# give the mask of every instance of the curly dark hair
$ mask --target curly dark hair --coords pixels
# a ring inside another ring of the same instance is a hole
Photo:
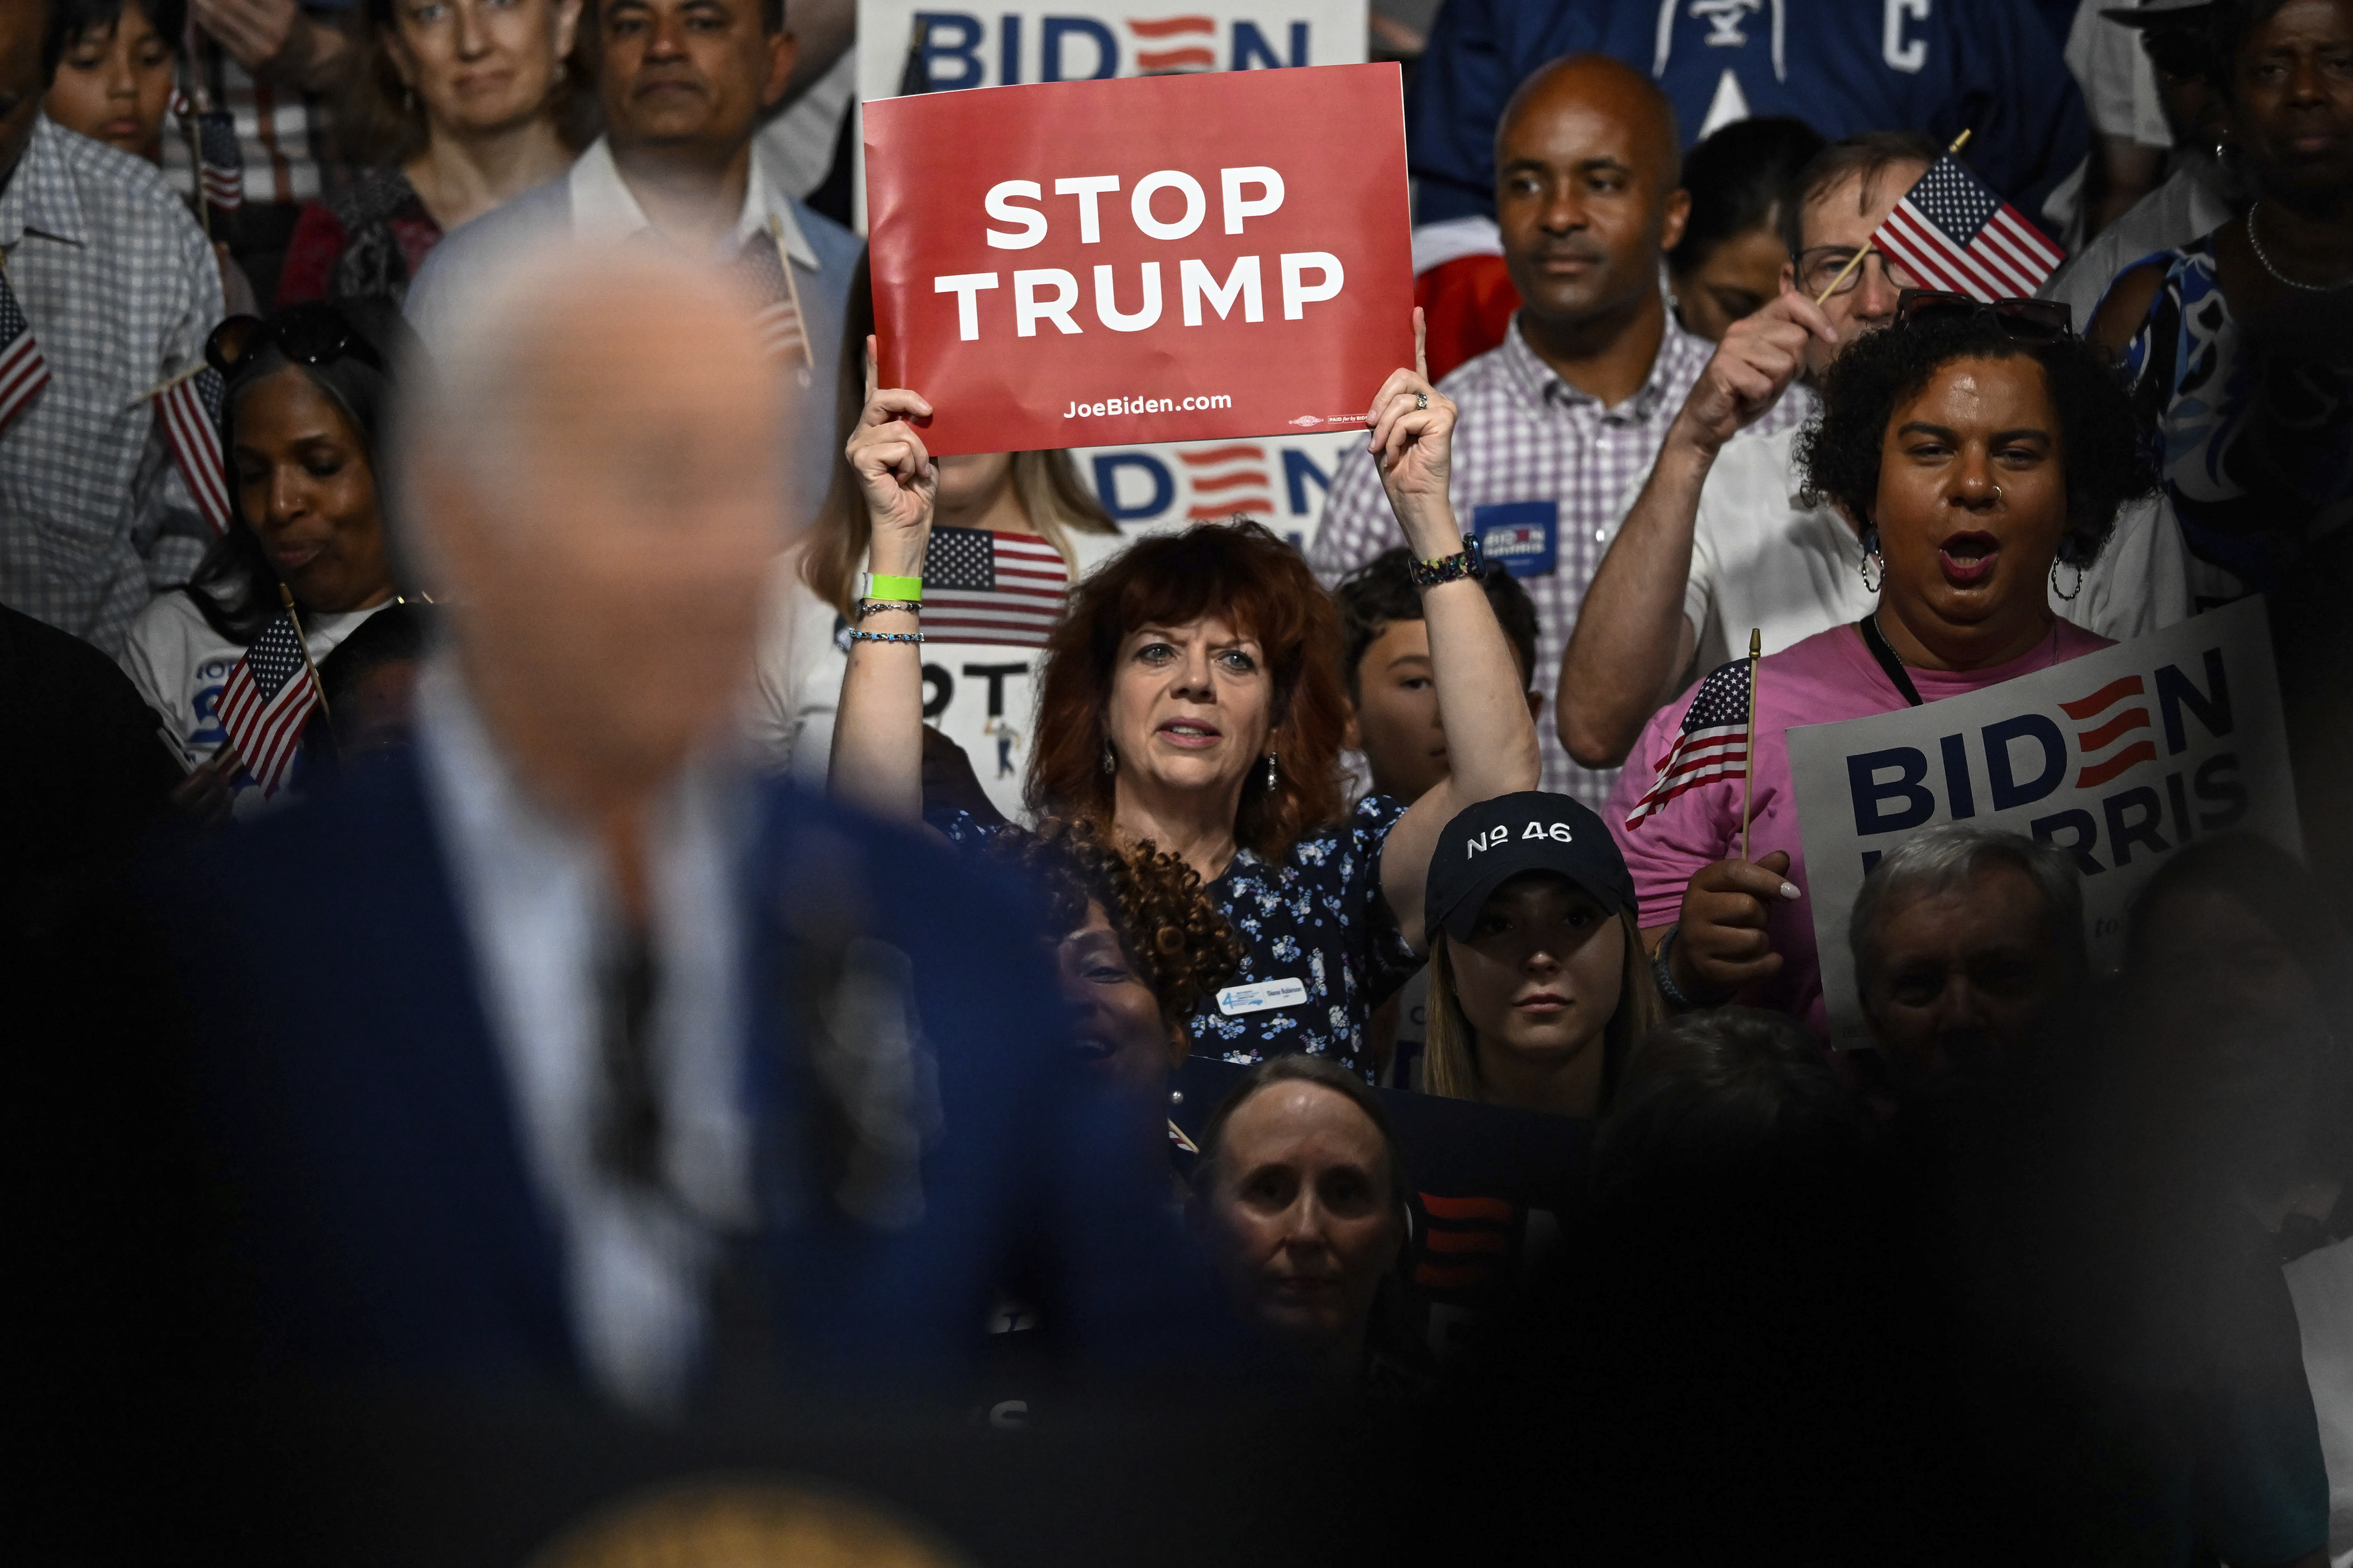
[[[2129,396],[2099,349],[2072,335],[2037,343],[2012,338],[1989,310],[1926,316],[1869,334],[1841,352],[1821,381],[1821,406],[1799,437],[1795,455],[1809,495],[1831,500],[1868,536],[1873,531],[1885,429],[1898,406],[1923,389],[1936,372],[1956,360],[2030,357],[2042,365],[2060,425],[2059,454],[2064,465],[2068,522],[2056,559],[2080,568],[2091,565],[2112,533],[2121,507],[2154,489],[2158,478],[2145,453]]]
[[[1145,840],[1129,848],[1116,845],[1091,822],[1046,818],[1035,832],[1009,829],[991,840],[991,851],[1030,879],[1046,895],[1052,938],[1059,939],[1085,923],[1088,901],[1102,903],[1124,949],[1137,964],[1155,995],[1164,1021],[1176,1024],[1190,1015],[1241,966],[1242,950],[1227,921],[1208,899],[1197,873],[1181,858]]]

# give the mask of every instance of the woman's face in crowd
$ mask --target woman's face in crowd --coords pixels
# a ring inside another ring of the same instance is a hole
[[[950,456],[934,459],[939,471],[937,506],[942,512],[966,512],[987,507],[1009,479],[1014,456],[1007,452]]]
[[[2140,999],[2153,1058],[2163,1072],[2162,1089],[2220,1135],[2227,1156],[2263,1165],[2301,1152],[2305,1126],[2331,1037],[2318,987],[2292,952],[2242,900],[2221,889],[2191,886],[2175,890],[2144,917],[2139,968],[2131,989]]]
[[[1161,790],[1185,793],[1236,789],[1252,765],[1262,765],[1271,725],[1272,682],[1259,642],[1213,617],[1179,626],[1139,628],[1124,638],[1117,654],[1107,722],[1123,784],[1142,780]]]
[[[1875,516],[1885,564],[1883,599],[1925,642],[1939,628],[1964,629],[1995,643],[2041,626],[2048,613],[2045,584],[2067,524],[2064,467],[2056,416],[2041,364],[2023,353],[2002,359],[1959,359],[1936,369],[1918,393],[1894,409],[1884,430]]]
[[[2236,59],[2231,131],[2265,188],[2283,193],[2331,193],[2353,182],[2353,0],[2290,0],[2247,38]]]
[[[1482,1066],[1499,1056],[1523,1058],[1532,1064],[1558,1065],[1596,1047],[1617,1008],[1623,987],[1625,948],[1624,926],[1587,892],[1556,874],[1534,872],[1510,879],[1491,895],[1468,942],[1448,941],[1448,954],[1458,1002],[1474,1033]]]
[[[151,160],[161,157],[160,134],[174,88],[174,57],[172,42],[158,33],[142,7],[126,3],[113,26],[89,28],[66,49],[45,99],[45,112],[59,126]]]
[[[1164,1022],[1155,994],[1121,941],[1102,903],[1090,900],[1084,923],[1063,938],[1057,951],[1061,996],[1073,1015],[1073,1033],[1081,1056],[1092,1068],[1138,1091],[1158,1094],[1183,1052],[1182,1036]]]
[[[395,0],[396,26],[388,43],[397,74],[425,104],[431,122],[460,131],[489,131],[509,126],[542,112],[550,101],[565,58],[572,49],[581,0]]]
[[[1769,225],[1725,239],[1695,269],[1674,274],[1672,280],[1681,321],[1686,330],[1711,342],[1720,341],[1732,323],[1754,312],[1778,294],[1782,269],[1790,258],[1775,226]]]
[[[1305,1355],[1329,1351],[1361,1333],[1382,1278],[1393,1268],[1402,1239],[1402,1220],[1392,1201],[1386,1146],[1377,1126],[1345,1097],[1319,1084],[1278,1082],[1244,1102],[1227,1121],[1202,1218],[1223,1280],[1236,1309]]]
[[[362,438],[339,405],[301,370],[290,364],[241,391],[235,408],[235,444],[230,458],[240,514],[259,536],[270,563],[305,606],[330,614],[364,607],[389,596],[392,582],[372,464]]]

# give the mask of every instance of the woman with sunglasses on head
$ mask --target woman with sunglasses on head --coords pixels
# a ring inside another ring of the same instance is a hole
[[[191,816],[210,816],[259,803],[262,793],[228,742],[215,710],[230,670],[282,607],[281,586],[290,594],[312,662],[324,658],[354,627],[397,595],[375,477],[379,438],[393,399],[392,365],[405,328],[388,306],[309,304],[260,319],[230,318],[206,344],[206,360],[226,380],[221,427],[234,523],[207,552],[189,584],[156,598],[133,625],[121,661],[151,706],[161,713],[191,773],[175,798]]]
[[[1348,809],[1338,763],[1345,710],[1338,612],[1299,553],[1254,523],[1207,524],[1135,543],[1098,568],[1073,591],[1047,649],[1026,799],[1042,816],[1089,821],[1123,846],[1148,842],[1191,865],[1243,945],[1240,981],[1197,1006],[1186,1026],[1195,1051],[1247,1062],[1293,1053],[1327,1056],[1358,1073],[1368,1071],[1367,1016],[1417,967],[1425,879],[1440,828],[1470,802],[1535,785],[1538,745],[1514,655],[1478,578],[1481,563],[1447,496],[1455,409],[1418,370],[1398,369],[1379,388],[1366,419],[1382,483],[1412,551],[1453,772],[1416,803],[1376,795]],[[852,632],[829,777],[836,795],[890,819],[922,819],[923,571],[940,476],[913,423],[933,410],[913,390],[871,392],[848,447],[869,515],[872,571]],[[985,836],[967,815],[940,824],[957,838]]]
[[[1685,715],[1695,702],[1721,703],[1746,718],[1747,661],[1729,663],[1653,716],[1613,794],[1608,818],[1632,873],[1662,994],[1676,1011],[1732,1000],[1779,1009],[1822,1031],[1824,1008],[1785,730],[1887,711],[1979,689],[2109,645],[2052,613],[2051,594],[2065,595],[2109,539],[2123,504],[2153,488],[2127,399],[2097,351],[2073,336],[2064,306],[2024,300],[1986,304],[1907,289],[1894,325],[1850,345],[1823,377],[1821,409],[1796,449],[1807,487],[1833,503],[1862,536],[1865,577],[1878,596],[1873,613],[1767,655],[1756,671],[1756,748],[1748,774],[1692,781],[1672,759]],[[1752,784],[1749,860],[1740,856],[1744,793]]]

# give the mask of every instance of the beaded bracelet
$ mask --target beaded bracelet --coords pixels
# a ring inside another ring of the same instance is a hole
[[[1679,1015],[1702,1010],[1706,1005],[1691,996],[1674,980],[1672,973],[1671,952],[1679,933],[1679,927],[1670,927],[1652,958],[1653,977],[1662,1000],[1672,1013]]]
[[[868,599],[861,601],[857,614],[861,620],[874,614],[888,611],[900,611],[920,616],[922,607],[919,602],[908,601]]]
[[[921,644],[925,640],[921,634],[886,634],[852,630],[849,635],[852,641],[860,641],[906,644]]]

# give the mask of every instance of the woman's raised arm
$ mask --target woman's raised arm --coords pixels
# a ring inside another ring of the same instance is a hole
[[[1417,802],[1390,831],[1380,865],[1383,889],[1409,940],[1418,951],[1425,946],[1422,909],[1430,858],[1446,823],[1472,802],[1537,787],[1541,772],[1539,743],[1517,662],[1481,582],[1467,575],[1421,587],[1420,593],[1451,774]],[[1415,310],[1417,369],[1395,371],[1382,387],[1371,416],[1371,445],[1386,491],[1416,560],[1430,563],[1456,555],[1466,548],[1448,493],[1455,405],[1434,391],[1427,377],[1422,311]]]
[[[879,817],[916,826],[922,819],[923,680],[919,614],[911,609],[881,608],[867,614],[871,603],[901,596],[879,582],[854,602],[855,623],[837,715],[828,787],[833,797]],[[937,470],[908,416],[929,416],[933,407],[917,394],[902,389],[876,389],[873,339],[868,339],[867,401],[845,449],[867,508],[871,531],[870,572],[874,578],[921,577],[937,487]]]

